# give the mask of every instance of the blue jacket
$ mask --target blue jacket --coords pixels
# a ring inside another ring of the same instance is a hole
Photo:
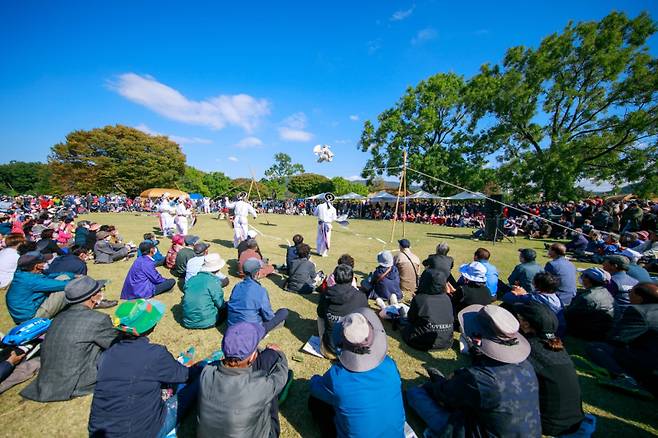
[[[496,296],[498,287],[499,275],[496,267],[485,260],[477,260],[486,267],[486,284],[490,291],[492,296]]]
[[[17,270],[6,295],[6,302],[8,310],[14,322],[19,324],[33,318],[37,310],[46,299],[49,293],[63,291],[66,285],[74,276],[70,273],[52,273],[48,275]],[[66,275],[69,280],[54,280],[60,275]]]
[[[545,272],[555,275],[560,278],[560,285],[556,293],[562,301],[563,305],[568,306],[575,295],[577,290],[576,269],[575,265],[565,258],[563,257],[559,257],[550,261],[545,266]]]
[[[516,266],[508,278],[508,285],[513,286],[517,283],[527,291],[531,292],[534,288],[532,281],[537,273],[543,272],[543,268],[534,261],[531,262],[523,263],[516,265]]]
[[[378,280],[388,268],[378,266],[373,273],[373,280],[374,286],[373,291],[376,296],[373,298],[380,297],[385,300],[389,299],[391,295],[395,294],[398,299],[402,299],[402,294],[400,286],[400,281],[399,272],[396,266],[392,266],[390,272],[378,282]]]
[[[653,282],[650,275],[646,269],[639,265],[635,263],[630,263],[628,271],[627,270],[628,275],[636,279],[639,283],[646,282]]]
[[[333,406],[335,410],[335,421],[337,437],[404,437],[405,413],[402,400],[400,375],[395,363],[390,357],[386,356],[382,363],[374,369],[364,372],[353,372],[346,369],[339,363],[335,364],[322,376],[316,375],[311,378],[310,385],[311,395]]]
[[[107,438],[118,437],[137,438],[157,436],[164,423],[166,412],[161,390],[163,384],[185,383],[189,376],[189,369],[176,361],[164,346],[149,343],[148,337],[123,340],[115,344],[103,353],[98,363],[98,371],[88,426],[90,436]]]
[[[154,294],[156,285],[164,282],[165,280],[155,268],[154,260],[148,256],[141,256],[136,259],[129,271],[124,282],[121,294],[121,299],[128,300],[139,298],[151,298]]]
[[[589,242],[585,235],[579,233],[578,235],[574,237],[571,241],[566,244],[567,251],[576,252],[585,251]]]
[[[259,282],[247,276],[243,281],[234,286],[228,305],[228,318],[227,323],[229,326],[240,322],[249,322],[261,324],[262,322],[271,320],[274,316],[267,290],[261,286]]]

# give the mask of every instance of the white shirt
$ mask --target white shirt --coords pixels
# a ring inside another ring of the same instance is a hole
[[[173,211],[173,210],[169,202],[167,201],[163,201],[159,206],[158,208],[161,213],[167,213],[171,214]]]
[[[325,203],[318,205],[314,210],[314,216],[318,217],[319,220],[323,222],[330,223],[337,219],[337,213],[335,208],[330,204],[325,202]]]
[[[250,213],[254,218],[257,218],[257,213],[253,207],[248,203],[244,201],[239,201],[235,202],[227,202],[226,204],[227,208],[234,208],[234,215],[237,217],[247,217]]]
[[[185,207],[184,203],[178,203],[176,206],[175,212],[177,216],[186,216],[189,214],[189,210]]]
[[[4,288],[10,284],[13,279],[14,274],[17,268],[17,262],[19,258],[19,254],[15,248],[6,248],[0,251],[0,287]]]

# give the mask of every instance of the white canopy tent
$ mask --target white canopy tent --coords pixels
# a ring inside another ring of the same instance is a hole
[[[375,193],[368,196],[368,199],[373,202],[394,202],[397,200],[397,196],[391,194],[385,191],[381,191]]]
[[[361,200],[365,199],[365,197],[356,193],[352,192],[339,196],[337,196],[336,199],[341,200]]]
[[[319,194],[305,198],[307,200],[313,200],[324,199],[324,197],[325,193],[321,193]]]
[[[443,199],[452,200],[482,200],[487,199],[485,195],[479,192],[473,193],[464,191],[449,197]]]
[[[407,200],[426,199],[424,200],[433,199],[435,200],[440,199],[444,199],[446,198],[421,190],[409,196],[408,195]]]

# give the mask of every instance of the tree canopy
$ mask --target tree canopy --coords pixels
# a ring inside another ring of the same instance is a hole
[[[153,136],[128,126],[116,125],[87,131],[81,130],[72,132],[66,136],[66,142],[53,145],[49,160],[53,185],[63,193],[83,193],[89,191],[104,193],[123,191],[130,196],[135,196],[145,189],[153,187],[172,187],[185,170],[185,156],[178,145],[164,136]]]
[[[0,165],[0,193],[7,194],[30,194],[51,193],[50,179],[51,175],[50,170],[46,164],[37,162],[26,162],[10,161],[9,163]]]
[[[296,163],[292,164],[292,159],[287,153],[278,153],[274,155],[275,163],[264,172],[265,176],[271,179],[284,179],[293,175],[303,173],[305,172],[303,165]]]
[[[331,180],[325,176],[312,173],[304,173],[291,177],[287,188],[294,194],[299,197],[309,197],[321,193],[328,192],[333,190],[333,185]]]
[[[598,22],[569,23],[562,33],[547,36],[536,48],[516,47],[509,49],[500,65],[483,65],[479,74],[468,80],[452,73],[439,73],[408,89],[397,104],[378,115],[378,126],[369,121],[365,123],[359,147],[372,154],[362,175],[371,178],[376,174],[398,174],[400,170],[377,171],[370,168],[400,167],[404,149],[409,153],[409,166],[424,173],[476,190],[481,190],[493,179],[505,190],[519,197],[542,192],[547,199],[566,199],[576,194],[578,180],[611,181],[616,183],[635,182],[641,195],[658,190],[656,169],[658,113],[658,60],[650,55],[646,41],[656,30],[656,25],[645,12],[633,19],[616,11]],[[408,180],[421,182],[425,189],[441,193],[442,187],[433,180],[411,172]]]

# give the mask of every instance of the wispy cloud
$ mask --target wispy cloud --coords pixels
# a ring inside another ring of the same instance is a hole
[[[334,140],[334,144],[338,145],[341,144],[345,144],[352,143],[352,140],[346,139],[337,139],[339,140]]]
[[[262,146],[263,144],[262,140],[256,137],[251,136],[249,137],[244,138],[234,145],[235,147],[243,149],[254,148],[256,148]]]
[[[382,45],[382,41],[379,37],[378,39],[368,41],[366,44],[367,50],[369,55],[373,55],[374,54],[381,49]]]
[[[352,176],[350,176],[345,178],[346,180],[353,181],[363,180],[364,179],[360,176],[356,175]]]
[[[236,157],[234,156],[231,156],[227,157],[228,160],[233,162],[237,162],[240,160]]]
[[[302,112],[298,112],[290,116],[283,121],[283,126],[278,128],[279,134],[281,140],[303,142],[308,141],[313,138],[313,134],[305,130],[307,123],[307,116]]]
[[[187,137],[160,133],[151,129],[146,125],[142,123],[136,126],[134,128],[150,135],[161,136],[165,136],[176,143],[183,145],[198,144],[211,144],[213,140],[197,137]]]
[[[359,120],[359,116],[357,115],[351,115],[350,114],[349,119],[353,121],[357,121]]]
[[[228,125],[238,126],[250,133],[259,123],[261,118],[269,114],[269,102],[265,99],[257,99],[246,94],[228,95],[221,95],[198,101],[189,99],[177,90],[147,75],[142,76],[134,73],[125,73],[118,76],[115,80],[108,83],[109,88],[131,101],[147,108],[167,118],[185,123],[210,127],[214,129],[221,129]]]
[[[413,12],[415,7],[413,5],[410,9],[404,10],[399,10],[393,13],[389,20],[392,21],[401,21],[411,16]]]
[[[435,39],[438,35],[437,31],[433,28],[430,27],[419,30],[413,38],[412,37],[411,43],[414,45],[418,45],[431,40]]]

